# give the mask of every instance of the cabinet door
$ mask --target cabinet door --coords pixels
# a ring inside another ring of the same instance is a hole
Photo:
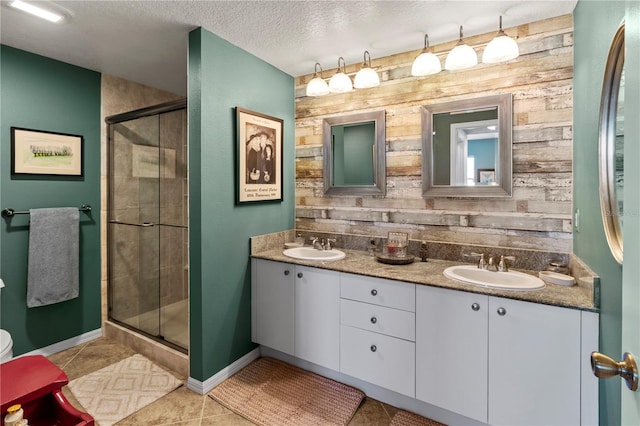
[[[493,425],[580,425],[580,311],[500,298],[489,298],[489,423]]]
[[[252,341],[288,354],[294,355],[294,266],[289,264],[258,259],[252,259]]]
[[[426,402],[483,422],[487,422],[487,365],[488,343],[488,296],[418,285],[416,289],[416,398]]]
[[[341,328],[341,372],[405,395],[414,397],[415,391],[415,344],[412,342],[344,325]]]
[[[339,273],[333,271],[297,266],[295,277],[295,356],[311,362],[337,371],[339,370],[340,300]]]

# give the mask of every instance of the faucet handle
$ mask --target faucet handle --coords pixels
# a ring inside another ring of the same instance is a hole
[[[327,238],[325,246],[324,245],[325,250],[331,250],[332,248],[331,243],[335,243],[336,241],[336,239],[334,238]]]
[[[508,260],[513,261],[515,260],[515,256],[500,256],[500,261],[497,268],[499,272],[508,272],[508,265],[506,261]]]
[[[463,255],[466,256],[479,257],[478,266],[479,269],[485,269],[487,268],[487,264],[485,260],[484,255],[483,253],[472,252],[468,254]]]

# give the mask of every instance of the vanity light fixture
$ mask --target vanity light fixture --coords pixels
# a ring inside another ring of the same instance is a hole
[[[495,63],[502,62],[517,58],[519,55],[519,48],[517,42],[512,38],[506,35],[502,28],[502,16],[500,16],[499,30],[496,36],[486,47],[481,58],[483,63]]]
[[[364,55],[364,62],[361,68],[356,75],[354,81],[354,87],[358,89],[368,88],[375,87],[380,85],[380,80],[377,72],[371,67],[371,63],[370,56],[369,52],[365,50]]]
[[[20,0],[15,0],[8,4],[14,8],[46,20],[53,23],[61,23],[65,20],[65,16],[51,11],[36,5]]]
[[[326,82],[322,77],[322,69],[320,64],[316,61],[314,75],[312,79],[308,83],[306,87],[306,96],[322,96],[326,95],[330,93],[329,87]],[[320,73],[318,76],[318,67],[320,69]]]
[[[353,88],[351,80],[346,74],[346,65],[343,57],[339,57],[338,62],[338,68],[335,74],[331,78],[329,82],[329,88],[330,92],[335,93],[343,93],[351,91]],[[340,63],[342,59],[342,68],[341,70]]]
[[[456,46],[448,53],[445,63],[445,69],[450,70],[459,70],[471,67],[477,65],[478,61],[477,54],[473,48],[463,43],[462,39],[463,37],[463,27],[460,25],[460,38]]]
[[[413,76],[423,76],[435,74],[442,70],[440,60],[431,50],[429,45],[428,34],[425,34],[424,43],[424,47],[420,55],[416,57],[412,65],[411,74]]]

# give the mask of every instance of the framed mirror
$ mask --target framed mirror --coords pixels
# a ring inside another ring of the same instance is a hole
[[[512,98],[511,93],[486,97],[422,106],[422,146],[423,152],[422,175],[422,196],[473,197],[509,197],[512,193]]]
[[[623,242],[622,231],[624,174],[623,161],[624,133],[624,61],[625,27],[623,23],[614,36],[609,52],[605,67],[600,112],[599,147],[599,185],[600,201],[603,223],[608,244],[613,256],[621,264],[623,260]]]
[[[323,166],[324,192],[329,195],[385,195],[386,190],[385,129],[385,110],[379,110],[370,112],[351,114],[323,119],[323,150],[324,162]]]

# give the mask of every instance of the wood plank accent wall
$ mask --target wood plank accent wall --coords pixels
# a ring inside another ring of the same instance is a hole
[[[573,15],[559,17],[505,29],[508,35],[517,36],[521,56],[513,61],[495,65],[481,64],[470,69],[417,78],[410,75],[411,64],[421,49],[371,60],[382,79],[380,87],[315,98],[305,96],[305,87],[313,74],[296,77],[296,225],[297,229],[386,237],[388,230],[409,231],[411,239],[567,252],[572,252],[572,233]],[[507,198],[423,198],[421,188],[421,106],[503,93],[513,93],[513,197]],[[363,112],[382,108],[386,109],[386,133],[387,193],[384,197],[325,196],[323,189],[322,122],[324,118],[346,113]],[[483,47],[496,35],[491,33],[465,38],[466,43],[476,48],[480,60]],[[447,52],[452,49],[456,41],[433,46],[443,64]],[[361,64],[347,65],[347,73],[356,73]],[[334,74],[336,69],[323,71],[325,78]]]

